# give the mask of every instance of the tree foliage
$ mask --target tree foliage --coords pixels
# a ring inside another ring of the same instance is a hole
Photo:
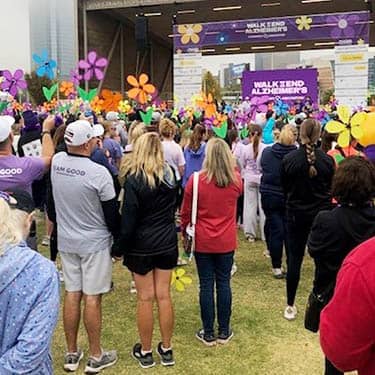
[[[208,71],[204,74],[202,84],[202,90],[207,96],[210,92],[212,94],[213,98],[217,100],[221,100],[221,90],[219,82],[217,80],[210,71]]]
[[[45,86],[49,88],[50,87],[51,87],[54,82],[48,78],[43,76],[44,77],[41,77],[37,76],[36,72],[34,71],[30,74],[26,74],[25,77],[26,80],[28,85],[28,90],[30,97],[31,102],[36,105],[42,105],[46,100],[43,93],[43,89],[41,89]]]

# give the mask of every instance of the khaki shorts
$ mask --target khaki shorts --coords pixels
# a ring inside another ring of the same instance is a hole
[[[60,252],[65,286],[65,290],[69,292],[76,292],[81,291],[87,295],[98,295],[109,292],[111,286],[112,276],[112,261],[109,250],[105,250],[83,255],[72,253]]]

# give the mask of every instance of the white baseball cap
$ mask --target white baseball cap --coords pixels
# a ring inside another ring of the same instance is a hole
[[[6,140],[9,136],[11,132],[11,128],[14,123],[15,123],[15,119],[13,117],[6,115],[2,116],[0,116],[0,142],[2,142]]]
[[[109,121],[115,121],[119,120],[119,116],[118,112],[112,111],[111,111],[106,114],[106,120]]]
[[[86,143],[91,140],[94,136],[94,129],[92,125],[86,120],[78,120],[68,125],[65,131],[64,140],[68,146],[80,146]]]
[[[101,137],[104,133],[104,127],[100,124],[94,124],[93,127],[94,135],[92,136],[97,137]]]

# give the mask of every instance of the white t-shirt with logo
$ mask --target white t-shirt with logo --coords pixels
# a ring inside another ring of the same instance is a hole
[[[174,169],[176,176],[178,182],[181,178],[178,167],[186,166],[185,165],[185,160],[182,148],[174,141],[169,141],[165,140],[162,142],[163,148],[165,161]]]
[[[106,168],[92,161],[88,157],[68,155],[64,152],[60,152],[53,157],[51,171],[51,179],[58,226],[58,239],[59,251],[83,255],[104,250],[108,251],[112,244],[112,237],[106,225],[101,203],[115,198],[115,192],[111,175]]]

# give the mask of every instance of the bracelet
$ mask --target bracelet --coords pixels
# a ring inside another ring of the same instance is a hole
[[[42,131],[41,136],[42,137],[46,134],[52,135],[50,134],[52,133],[48,130],[44,131]]]

